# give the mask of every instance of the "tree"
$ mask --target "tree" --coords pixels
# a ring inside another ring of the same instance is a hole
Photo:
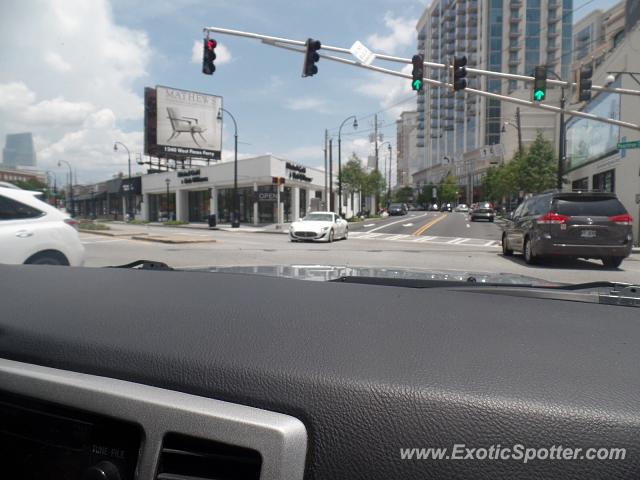
[[[380,171],[374,169],[369,173],[365,175],[365,178],[363,192],[364,195],[374,195],[377,197],[383,193],[386,187],[386,183],[384,178]]]
[[[417,204],[423,206],[421,207],[426,208],[431,201],[432,199],[432,188],[434,187],[424,185],[418,195],[417,200]]]
[[[353,153],[341,171],[341,182],[345,195],[350,195],[351,199],[351,205],[354,205],[354,196],[356,192],[361,192],[363,189],[363,182],[364,184],[366,174],[359,158],[355,153]]]
[[[395,192],[394,199],[396,202],[403,203],[408,203],[412,201],[413,197],[413,189],[409,186],[405,186]]]
[[[447,202],[452,202],[457,199],[458,189],[458,182],[456,177],[450,172],[443,178],[439,184],[438,195],[440,203]]]
[[[518,175],[518,182],[520,189],[528,193],[538,193],[552,188],[556,185],[557,179],[557,162],[554,153],[553,145],[543,137],[541,132],[538,132],[534,141],[527,150],[519,164]]]
[[[48,190],[47,184],[33,177],[23,181],[21,180],[16,180],[11,182],[16,186],[20,188],[25,190],[44,191]]]

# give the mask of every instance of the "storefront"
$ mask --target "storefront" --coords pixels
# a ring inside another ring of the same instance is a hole
[[[296,221],[311,210],[326,210],[325,185],[325,175],[322,170],[305,166],[272,156],[267,155],[238,161],[237,207],[240,223],[257,225]],[[234,207],[234,162],[222,162],[217,164],[174,171],[149,174],[142,177],[142,218],[152,221],[159,221],[167,218],[190,222],[206,222],[210,215],[216,215],[217,223],[231,223]],[[348,218],[354,212],[350,204],[343,210]],[[333,192],[337,206],[337,178],[334,178]],[[285,183],[275,184],[277,177]],[[354,203],[359,206],[357,194]]]

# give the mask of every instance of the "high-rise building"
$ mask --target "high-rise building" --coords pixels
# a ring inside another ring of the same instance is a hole
[[[28,166],[32,167],[36,167],[36,156],[31,133],[21,133],[17,134],[10,134],[6,135],[5,147],[3,149],[3,166],[8,167]]]
[[[418,113],[415,111],[406,111],[401,113],[400,117],[396,122],[397,140],[396,138],[397,152],[397,169],[396,173],[397,183],[400,186],[407,186],[411,184],[411,175],[423,168],[421,165],[421,159],[418,155],[418,127],[417,123]]]
[[[583,64],[593,62],[595,67],[599,66],[602,62],[606,53],[618,46],[625,37],[625,2],[621,0],[606,11],[595,10],[573,25],[573,50],[571,71],[575,73]]]
[[[536,65],[545,65],[563,78],[567,78],[571,57],[573,0],[434,0],[424,12],[417,25],[419,50],[429,62],[450,63],[454,56],[466,56],[470,67],[516,74],[531,75]],[[432,168],[439,173],[442,162],[460,159],[465,152],[502,142],[503,106],[500,101],[477,96],[463,91],[454,93],[450,88],[426,86],[425,96],[418,96],[418,125],[424,122],[424,163],[428,172]],[[467,78],[469,87],[507,95],[523,85],[515,81],[469,74]],[[428,78],[449,82],[449,74],[447,70],[426,68]],[[422,181],[439,181],[428,176]],[[424,43],[419,41],[424,34]]]

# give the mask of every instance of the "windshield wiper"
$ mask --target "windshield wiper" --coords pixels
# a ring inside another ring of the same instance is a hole
[[[128,264],[106,267],[109,268],[120,268],[129,269],[152,270],[158,270],[171,271],[175,269],[162,262],[145,260],[137,260]]]

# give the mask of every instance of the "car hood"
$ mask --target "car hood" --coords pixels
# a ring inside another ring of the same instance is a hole
[[[294,230],[309,231],[318,231],[322,228],[332,226],[332,222],[322,221],[306,221],[302,222],[294,222],[290,225]]]
[[[199,268],[200,271],[247,274],[290,278],[302,280],[325,281],[334,280],[343,277],[368,277],[425,280],[458,281],[499,284],[512,285],[524,284],[528,285],[545,286],[559,285],[540,279],[516,274],[446,270],[430,270],[398,268],[388,268],[328,265],[275,265],[271,266],[242,266]]]

